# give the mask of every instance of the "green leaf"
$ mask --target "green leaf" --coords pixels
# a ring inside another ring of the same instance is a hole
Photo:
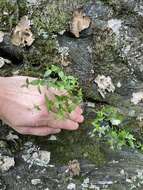
[[[50,99],[46,96],[48,95],[45,95],[45,100],[46,106],[48,111],[52,111],[53,103],[53,101],[49,100]]]

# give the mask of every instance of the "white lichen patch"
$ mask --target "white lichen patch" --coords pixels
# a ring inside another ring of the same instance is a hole
[[[108,27],[111,28],[116,35],[119,36],[121,25],[122,27],[122,21],[119,19],[110,19],[108,22]]]
[[[69,47],[64,46],[60,46],[58,41],[56,41],[56,48],[58,52],[60,57],[59,61],[62,66],[67,66],[72,63],[69,61]]]
[[[39,3],[38,2],[38,0],[27,0],[27,2],[31,5]]]
[[[0,43],[3,42],[4,34],[4,32],[0,31]]]
[[[94,51],[93,50],[91,46],[87,46],[87,49],[90,54]]]
[[[91,102],[87,102],[87,107],[95,108],[95,103]]]
[[[82,189],[83,190],[88,190],[86,189],[95,190],[100,190],[100,187],[95,184],[91,183],[90,184],[90,179],[88,177],[84,179],[82,185],[81,183]]]
[[[69,183],[67,187],[67,190],[76,190],[76,184],[73,183]]]
[[[116,86],[119,88],[121,88],[122,85],[120,81],[119,80]]]
[[[10,64],[12,62],[10,60],[6,59],[5,59],[2,57],[0,57],[0,68],[1,68],[6,64]]]
[[[32,179],[31,182],[32,185],[37,185],[42,183],[41,179]]]
[[[50,152],[43,150],[39,150],[39,148],[31,143],[30,141],[29,143],[25,144],[26,146],[26,148],[23,155],[22,156],[23,160],[27,162],[29,165],[30,168],[33,165],[37,165],[43,167],[47,167],[50,161]]]
[[[105,96],[107,93],[108,92],[112,92],[112,94],[115,90],[115,87],[110,76],[107,76],[107,77],[103,75],[98,75],[94,81],[98,86],[98,90],[102,97],[105,98]]]
[[[118,164],[120,162],[116,160],[113,160],[108,163],[113,164]]]
[[[139,187],[142,187],[143,183],[143,170],[139,170],[139,169],[135,171],[137,173],[135,175],[131,177],[131,176],[126,178],[126,181],[129,185],[129,189],[132,189],[130,190],[135,189],[139,189]]]
[[[143,16],[143,6],[141,4],[140,6],[137,4],[134,9],[134,11],[138,13],[138,15]]]
[[[83,190],[89,188],[90,182],[89,178],[87,178],[89,177],[85,178],[82,184],[81,183],[82,189]]]
[[[111,119],[111,121],[112,125],[117,126],[121,124],[121,120],[117,119]]]
[[[143,101],[143,92],[137,92],[132,94],[131,102],[136,105],[142,101]]]
[[[47,139],[51,141],[56,141],[57,139],[58,138],[54,135],[52,135]]]
[[[7,171],[16,164],[15,163],[15,162],[13,157],[5,156],[4,156],[0,154],[0,169],[2,172]]]
[[[92,190],[100,190],[100,187],[96,186],[98,185],[90,184],[89,189]]]
[[[61,47],[58,47],[58,52],[62,57],[66,57],[69,56],[69,48],[65,46]]]
[[[15,133],[14,135],[13,131],[10,131],[8,135],[6,137],[7,140],[10,141],[14,141],[19,139],[19,138]]]
[[[125,175],[125,170],[123,168],[120,172],[121,175]]]

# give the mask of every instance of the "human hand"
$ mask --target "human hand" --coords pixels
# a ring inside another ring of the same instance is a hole
[[[41,136],[45,136],[51,134],[59,133],[63,129],[70,130],[74,130],[78,129],[79,125],[84,119],[82,115],[82,109],[78,106],[71,114],[67,113],[67,117],[63,120],[57,119],[55,112],[49,112],[48,114],[45,104],[45,93],[48,98],[54,98],[54,94],[53,89],[47,89],[41,86],[41,94],[38,90],[36,86],[29,85],[28,87],[22,87],[26,82],[27,77],[31,82],[35,78],[20,76],[17,77],[12,77],[0,78],[0,118],[7,124],[11,127],[18,132],[22,134],[27,134]],[[41,110],[38,110],[34,107],[38,106]],[[56,90],[56,94],[61,93]]]

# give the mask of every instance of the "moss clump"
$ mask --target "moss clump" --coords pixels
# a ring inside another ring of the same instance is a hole
[[[112,30],[113,29],[108,28],[104,30],[99,29],[95,29],[95,31],[93,39],[93,58],[95,65],[95,75],[102,74],[106,76],[112,76],[112,80],[116,79],[118,75],[118,80],[120,79],[119,73],[119,68],[126,68],[121,70],[124,72],[128,72],[125,65],[126,64],[122,57],[120,56],[118,44],[116,36]],[[116,66],[117,63],[118,67],[118,68]],[[123,74],[122,75],[123,77]]]
[[[9,0],[1,0],[0,3],[0,24],[1,22],[0,27],[0,31],[4,31],[8,32],[11,31],[11,30],[13,26],[14,25],[16,24],[18,19],[17,14],[18,8],[16,3],[12,2]]]
[[[54,3],[49,3],[46,1],[41,1],[41,2],[37,7],[34,5],[29,6],[29,18],[32,22],[33,23],[32,27],[35,38],[35,41],[30,50],[26,52],[25,50],[24,55],[24,63],[29,66],[24,68],[25,75],[27,69],[27,73],[31,66],[40,66],[40,72],[44,70],[47,66],[48,65],[59,63],[60,58],[57,51],[57,37],[55,34],[59,33],[61,31],[66,30],[68,26],[68,22],[71,14],[65,11],[61,11],[59,7]]]
[[[99,145],[100,144],[95,143],[91,143],[89,144],[88,144],[83,147],[82,148],[82,153],[83,157],[89,160],[93,163],[97,165],[98,166],[99,166],[105,163],[105,157],[103,153],[102,154],[101,149]]]
[[[23,17],[24,15],[28,15],[29,11],[29,7],[28,6],[27,1],[19,0],[17,2],[19,13],[19,18]]]
[[[39,138],[37,142],[43,145],[46,145],[45,149],[46,148],[48,147],[48,149],[51,153],[52,157],[52,162],[56,162],[55,163],[60,165],[62,164],[66,165],[70,160],[74,160],[75,159],[79,160],[79,161],[84,159],[90,161],[97,166],[99,166],[105,163],[105,158],[104,154],[101,149],[100,145],[97,143],[95,139],[94,140],[90,138],[89,137],[87,134],[87,129],[85,126],[80,128],[80,130],[73,132],[64,132],[58,135],[60,136],[57,137],[57,141],[48,141],[48,145],[44,142],[46,141],[42,138]],[[58,146],[57,144],[58,142]]]
[[[116,50],[115,36],[113,32],[109,29],[110,30],[106,29],[108,30],[96,30],[94,36],[94,42],[93,42],[95,46],[94,47],[94,56],[96,56],[98,60],[102,60],[106,59],[107,55],[109,58],[109,56],[111,57]]]
[[[46,40],[40,38],[35,41],[34,45],[36,48],[36,50],[33,46],[31,49],[31,50],[26,53],[26,51],[23,56],[24,56],[24,62],[28,64],[37,66],[38,65],[46,66],[48,64],[52,64],[57,62],[56,55],[57,54],[56,47],[56,40],[50,38]]]
[[[47,3],[47,1],[42,1],[40,5],[34,9],[32,14],[31,17],[32,20],[35,28],[40,36],[41,35],[44,33],[47,33],[48,36],[52,34],[53,33],[59,33],[59,32],[67,29],[68,24],[70,17],[70,13],[67,11],[60,10],[60,8],[57,4],[53,3]]]

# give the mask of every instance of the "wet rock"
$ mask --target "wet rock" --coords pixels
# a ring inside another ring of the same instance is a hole
[[[6,186],[3,180],[0,178],[0,190],[6,190]]]
[[[21,151],[15,154],[15,160],[16,164],[12,169],[0,174],[0,177],[2,177],[2,188],[7,186],[7,190],[17,190],[21,189],[26,190],[40,190],[53,189],[57,190],[70,189],[74,189],[76,186],[76,190],[94,189],[117,190],[123,189],[127,190],[133,187],[136,190],[142,190],[143,172],[143,167],[142,163],[143,155],[138,152],[133,150],[115,151],[115,152],[111,150],[102,144],[100,146],[100,150],[98,150],[99,145],[94,138],[91,139],[88,133],[88,130],[91,130],[91,126],[86,124],[81,127],[79,131],[59,135],[57,141],[49,141],[47,137],[41,139],[36,137],[31,138],[27,137],[23,138],[23,146],[21,146]],[[22,159],[22,155],[30,154],[32,158],[33,152],[39,152],[39,150],[44,150],[51,153],[51,163],[55,167],[51,167],[49,164],[45,166],[34,164],[33,163],[29,169],[29,164]],[[67,155],[71,158],[73,156],[79,160],[80,164],[80,176],[76,177],[71,177],[64,174],[67,169],[67,162],[63,160]],[[88,114],[91,108],[85,108],[89,119],[93,117],[91,114]],[[104,154],[104,161],[97,165],[97,159],[101,159]],[[3,135],[7,137],[8,132],[3,130]],[[84,154],[91,152],[91,158]],[[24,143],[24,139],[31,139],[31,141],[25,141],[28,143]]]
[[[46,137],[41,140],[36,137],[31,142],[26,144],[22,137],[19,137],[23,143],[20,150],[14,154],[16,164],[13,169],[0,174],[2,178],[2,186],[3,190],[7,185],[7,190],[26,190],[49,189],[62,190],[76,187],[77,190],[83,190],[86,188],[97,190],[103,189],[108,190],[134,189],[139,190],[143,190],[143,155],[137,151],[129,150],[112,152],[102,144],[89,137],[89,133],[91,130],[91,119],[95,118],[95,114],[91,114],[91,108],[96,106],[93,102],[107,103],[119,108],[122,112],[128,116],[142,118],[143,113],[142,104],[142,97],[135,105],[132,101],[133,95],[142,91],[143,85],[143,64],[142,60],[143,52],[142,53],[143,32],[142,9],[143,1],[113,0],[105,3],[102,1],[94,1],[86,3],[82,1],[86,15],[90,16],[92,23],[89,29],[82,32],[79,39],[76,39],[67,32],[58,36],[58,40],[60,49],[68,50],[68,56],[71,63],[64,68],[66,72],[70,73],[78,77],[84,92],[84,97],[93,104],[86,103],[90,106],[90,110],[85,110],[86,114],[86,122],[79,131],[62,134],[55,140],[50,140]],[[24,68],[26,68],[29,75],[29,66],[36,62],[40,63],[40,67],[44,67],[50,62],[54,63],[57,58],[51,49],[48,53],[44,51],[43,46],[49,44],[48,38],[49,34],[44,28],[44,35],[38,32],[38,36],[31,48],[27,49],[16,48],[10,44],[10,36],[6,34],[2,43],[0,43],[0,54],[9,55],[11,59],[15,58],[18,62],[23,61]],[[2,126],[0,132],[1,137],[0,154],[14,158],[11,153],[12,146],[7,138],[9,130]],[[106,77],[110,77],[115,88],[111,92],[106,89],[104,99],[99,92],[99,87],[95,80],[99,74]],[[64,175],[67,162],[71,159],[78,159],[80,163],[80,176],[76,178],[70,178]],[[78,1],[64,1],[64,9],[60,1],[60,8],[63,10],[71,10],[78,7]],[[33,62],[28,64],[29,59],[24,58],[25,54],[32,57]],[[55,29],[56,33],[64,26],[62,25]],[[43,7],[39,6],[41,14]],[[118,120],[112,122],[118,125]],[[38,62],[35,58],[38,53]],[[34,179],[38,181],[32,181],[35,185],[30,182]],[[33,5],[37,1],[31,1]],[[40,38],[40,44],[36,43]],[[42,47],[40,52],[38,47]],[[51,152],[51,161],[50,156],[49,152]],[[43,157],[43,153],[47,155]],[[44,36],[44,41],[41,36]],[[68,9],[66,6],[69,4]]]
[[[142,44],[143,38],[142,39],[143,26],[142,17],[140,13],[140,10],[142,6],[142,1],[132,1],[130,4],[126,1],[121,1],[120,6],[116,6],[117,10],[118,10],[115,16],[114,12],[114,8],[112,11],[113,6],[109,4],[104,4],[98,1],[86,7],[87,13],[92,19],[92,32],[93,36],[89,36],[84,33],[84,38],[76,40],[68,37],[60,37],[59,42],[61,46],[65,46],[69,48],[69,54],[71,59],[73,63],[67,70],[79,77],[79,79],[83,87],[86,97],[90,98],[96,101],[105,102],[116,107],[120,108],[123,113],[128,116],[135,117],[142,113],[142,102],[140,102],[136,105],[133,105],[132,101],[131,101],[133,94],[139,91],[142,91],[142,70],[143,64],[142,60],[143,52]],[[98,85],[93,82],[98,75],[103,75],[107,77],[111,77],[113,83],[116,87],[114,93],[107,93],[104,99],[98,92],[99,90]],[[123,11],[125,7],[141,7],[131,14],[127,14]],[[91,53],[88,52],[87,47],[92,47]],[[116,5],[117,1],[113,1]]]

